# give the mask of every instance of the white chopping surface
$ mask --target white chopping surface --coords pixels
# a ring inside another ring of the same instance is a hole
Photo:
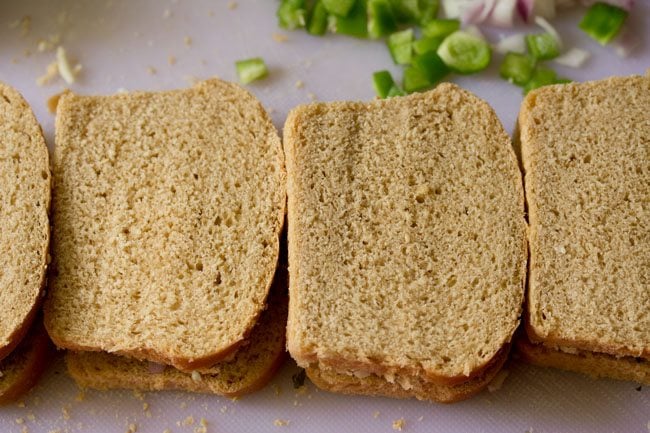
[[[383,43],[332,36],[317,39],[302,32],[285,32],[277,28],[275,14],[277,0],[186,0],[42,1],[0,1],[0,79],[18,88],[31,104],[44,129],[49,145],[53,147],[54,117],[46,108],[46,99],[65,88],[61,78],[43,87],[35,83],[54,59],[54,51],[38,52],[38,41],[58,34],[70,57],[84,66],[78,81],[70,87],[78,93],[115,93],[119,88],[153,90],[186,87],[192,79],[216,76],[235,81],[235,60],[262,55],[270,69],[270,78],[249,86],[271,112],[278,129],[291,107],[312,100],[371,99],[374,95],[371,84],[371,72],[387,68],[400,76]],[[266,389],[236,401],[220,397],[171,392],[136,394],[130,391],[81,392],[66,374],[61,360],[57,360],[36,389],[19,404],[0,408],[0,432],[124,432],[134,427],[139,432],[285,432],[394,432],[403,422],[403,432],[650,432],[650,387],[607,380],[595,381],[575,374],[532,367],[513,361],[507,368],[509,373],[501,389],[452,406],[424,402],[335,395],[323,392],[308,383],[306,393],[295,393],[290,376],[298,370],[290,361]],[[600,47],[577,29],[578,14],[573,13],[554,21],[569,45],[589,49],[594,55],[582,70],[556,67],[560,74],[578,80],[596,79],[611,75],[642,74],[650,67],[650,0],[639,0],[632,22],[643,43],[632,57],[620,60],[610,47]],[[522,95],[519,89],[498,79],[497,60],[488,72],[454,80],[490,102],[508,130],[512,131]],[[285,34],[289,40],[281,43],[273,39],[275,33]],[[493,39],[500,31],[488,31]]]

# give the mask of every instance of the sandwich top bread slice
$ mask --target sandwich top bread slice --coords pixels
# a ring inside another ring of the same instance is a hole
[[[26,336],[21,341],[17,348],[7,357],[0,361],[0,405],[8,404],[15,401],[32,388],[37,382],[54,356],[54,347],[50,341],[39,317],[35,320]]]
[[[279,240],[286,208],[284,159],[278,135],[263,107],[251,94],[234,84],[212,79],[186,90],[93,97],[65,94],[58,103],[56,125],[56,147],[53,160],[54,185],[53,204],[53,275],[45,308],[45,326],[57,346],[73,350],[92,351],[102,350],[171,365],[187,371],[208,367],[230,356],[248,336],[263,308],[278,260]]]
[[[528,335],[532,342],[545,344],[548,348],[598,352],[618,357],[627,356],[650,360],[650,115],[650,77],[632,76],[563,86],[550,86],[530,93],[523,103],[519,118],[520,138],[525,175],[525,185],[530,227],[530,256],[526,322]]]
[[[526,229],[521,178],[510,140],[492,109],[482,100],[452,84],[442,84],[430,92],[368,103],[320,103],[299,107],[291,112],[284,127],[284,141],[288,174],[288,232],[290,280],[290,300],[287,337],[290,354],[301,366],[361,375],[374,374],[391,380],[396,374],[445,385],[461,384],[481,374],[511,339],[521,313],[526,257]]]
[[[246,344],[237,351],[232,360],[222,362],[196,373],[183,372],[169,366],[161,370],[151,369],[147,362],[102,352],[66,352],[66,362],[68,371],[79,386],[105,390],[120,388],[135,389],[144,391],[165,390],[172,389],[203,393],[211,393],[231,397],[240,396],[260,389],[269,381],[285,359],[285,338],[287,307],[287,294],[283,291],[270,294],[268,309],[262,313]]]
[[[0,309],[2,313],[0,320],[0,360],[9,355],[27,333],[39,307],[45,278],[49,240],[49,226],[48,215],[50,200],[50,175],[48,151],[39,124],[27,103],[15,89],[0,83]]]

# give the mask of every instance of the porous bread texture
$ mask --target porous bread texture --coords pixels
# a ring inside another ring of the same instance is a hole
[[[48,216],[50,201],[50,175],[48,151],[39,125],[31,109],[21,95],[14,89],[0,82],[0,258],[0,308],[2,315],[0,322],[0,360],[8,356],[26,334],[38,310],[45,278],[50,231]]]
[[[595,378],[610,378],[627,381],[633,381],[650,385],[650,361],[641,358],[629,357],[617,357],[603,353],[584,351],[575,349],[568,352],[558,349],[553,349],[541,344],[533,344],[524,336],[516,340],[517,352],[523,360],[534,365],[561,369],[579,373]]]
[[[264,305],[278,260],[279,238],[284,219],[286,197],[284,159],[279,137],[262,105],[249,93],[238,85],[212,79],[185,90],[92,97],[65,94],[59,102],[56,123],[56,148],[54,153],[53,240],[53,273],[45,309],[45,325],[58,347],[74,350],[111,352],[171,365],[186,371],[206,368],[231,355],[247,337]]]
[[[519,121],[530,228],[530,266],[527,300],[527,330],[532,341],[542,343],[552,348],[562,346],[620,356],[650,357],[650,115],[650,77],[630,76],[585,83],[545,87],[529,94],[522,104]]]
[[[218,363],[206,370],[202,370],[199,376],[168,367],[159,373],[151,373],[147,362],[101,352],[66,352],[66,362],[68,371],[79,386],[104,390],[109,389],[123,388],[147,391],[175,389],[201,393],[211,393],[230,397],[239,396],[258,390],[268,383],[285,359],[285,336],[287,309],[287,298],[285,292],[269,295],[269,308],[262,313],[246,344],[238,350],[231,361]]]
[[[4,405],[15,401],[32,388],[38,381],[54,355],[54,349],[42,324],[39,316],[32,325],[30,330],[17,347],[11,354],[0,362],[0,405]]]
[[[321,370],[317,367],[310,367],[306,369],[307,375],[318,387],[328,391],[346,394],[358,394],[372,396],[383,396],[395,398],[416,398],[420,400],[427,400],[442,403],[452,403],[468,399],[481,391],[489,384],[499,371],[507,359],[508,351],[506,348],[496,355],[490,365],[479,375],[465,382],[454,385],[443,385],[425,381],[420,378],[405,378],[402,383],[396,381],[390,382],[383,378],[372,374],[366,377],[358,377],[352,374],[345,374],[326,369]]]
[[[288,175],[288,231],[290,279],[290,300],[287,336],[289,352],[300,366],[382,376],[403,375],[446,385],[459,384],[479,374],[511,338],[518,323],[523,295],[526,257],[526,228],[521,177],[509,138],[491,108],[482,100],[452,84],[442,84],[430,92],[368,103],[343,102],[310,104],[292,110],[283,129]]]

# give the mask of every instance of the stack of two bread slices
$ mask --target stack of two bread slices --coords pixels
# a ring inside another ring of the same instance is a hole
[[[43,328],[39,312],[45,278],[50,233],[48,215],[50,200],[50,176],[48,152],[40,127],[27,103],[16,90],[0,83],[0,286],[0,303],[2,310],[0,321],[0,405],[16,399],[36,382],[46,366],[51,345]]]
[[[441,84],[432,92],[370,103],[311,104],[291,112],[284,130],[288,175],[290,298],[287,339],[289,352],[321,388],[347,393],[409,397],[445,402],[461,400],[482,390],[504,364],[521,311],[526,271],[527,246],[522,179],[510,141],[492,109],[483,101],[452,84]]]
[[[182,91],[126,94],[102,97],[63,96],[57,108],[53,206],[53,266],[49,297],[45,305],[45,326],[56,346],[70,350],[66,358],[70,373],[81,385],[99,388],[132,388],[151,390],[174,388],[236,396],[261,387],[283,360],[286,316],[286,278],[281,267],[267,300],[279,259],[280,237],[285,215],[285,174],[283,154],[278,134],[258,101],[238,86],[212,79]]]

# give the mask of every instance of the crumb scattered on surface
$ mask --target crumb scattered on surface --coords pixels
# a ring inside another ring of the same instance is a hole
[[[192,426],[194,423],[195,422],[193,416],[190,415],[185,418],[182,423],[183,426]]]
[[[15,421],[16,424],[21,425],[25,423],[25,420],[22,418],[16,418]]]
[[[186,409],[188,405],[187,404],[186,402],[180,402],[182,403],[178,406],[182,409]]]
[[[227,8],[230,10],[234,10],[238,7],[238,3],[235,1],[229,1],[227,5]]]
[[[420,422],[422,421],[424,417],[422,416],[421,415],[418,419],[419,423]]]
[[[32,413],[31,413],[27,415],[27,419],[32,422],[34,422],[36,419],[35,415]]]
[[[63,406],[61,410],[62,410],[63,418],[66,420],[70,420],[71,417],[69,411],[69,407],[67,406]]]
[[[399,418],[401,419],[394,420],[392,424],[392,426],[393,430],[400,431],[405,427],[406,423],[404,419],[405,418]]]
[[[170,18],[172,15],[172,13],[170,9],[165,9],[163,12],[163,18],[166,19]]]
[[[185,45],[187,46],[191,46],[193,41],[191,37],[189,36],[185,36],[183,40]]]
[[[137,427],[134,423],[130,423],[127,430],[127,433],[136,433],[137,431]]]
[[[288,40],[288,36],[282,33],[273,33],[272,36],[273,40],[279,43],[283,43],[287,41]]]
[[[373,414],[373,418],[377,419],[379,417],[380,413],[380,411],[375,411]]]
[[[63,91],[52,96],[48,100],[48,108],[51,113],[55,113],[60,98],[63,94]],[[79,388],[76,396],[75,397],[75,401],[79,402],[83,402],[85,399],[85,391],[83,388]]]
[[[148,68],[147,66],[147,71],[149,75],[155,75],[157,72],[156,68],[149,66]]]
[[[137,399],[141,401],[145,400],[144,399],[144,394],[140,391],[138,390],[134,390],[133,392],[133,396]]]
[[[274,425],[278,427],[286,426],[289,424],[289,420],[277,419],[275,420],[274,421]]]
[[[58,68],[57,63],[58,62],[54,61],[47,65],[45,74],[41,76],[36,79],[36,84],[39,86],[43,86],[48,84],[55,79],[58,75]]]
[[[176,57],[172,55],[171,54],[168,58],[168,64],[171,65],[175,65],[177,61]]]
[[[307,92],[307,96],[311,101],[315,101],[317,98],[315,94],[310,92],[308,94]]]
[[[295,83],[295,88],[300,89],[304,87],[304,82],[301,80],[297,80]]]
[[[25,402],[23,401],[21,401],[17,403],[17,407],[21,408],[25,408],[26,406]],[[0,375],[1,378],[3,376],[1,375]]]

